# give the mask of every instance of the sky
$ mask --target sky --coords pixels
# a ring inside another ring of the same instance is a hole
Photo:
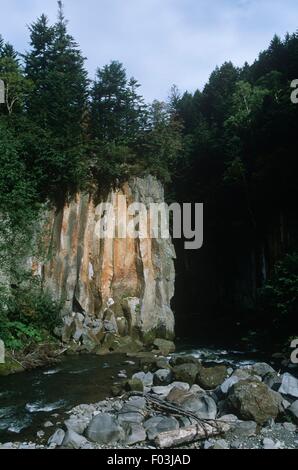
[[[147,101],[155,99],[166,100],[172,85],[176,84],[181,92],[202,89],[214,68],[229,60],[240,67],[245,61],[252,63],[260,51],[266,49],[275,33],[282,37],[288,32],[295,32],[298,27],[298,0],[64,0],[65,14],[69,21],[69,31],[74,36],[87,60],[86,66],[92,79],[97,68],[117,59],[124,64],[129,76],[134,76],[142,85],[141,91]],[[45,13],[52,22],[56,19],[57,7],[57,0],[0,0],[0,34],[20,52],[28,50],[29,35],[28,27],[41,13]]]

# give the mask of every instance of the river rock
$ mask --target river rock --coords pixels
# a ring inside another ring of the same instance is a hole
[[[255,436],[257,433],[257,423],[253,421],[238,421],[233,424],[232,430],[233,436],[237,436],[238,438],[249,437]]]
[[[210,390],[214,389],[224,382],[224,381],[227,376],[227,368],[224,364],[212,367],[200,367],[197,375],[196,382],[201,387],[206,390]]]
[[[176,348],[174,343],[172,341],[164,340],[166,339],[156,338],[153,343],[154,349],[157,349],[163,356],[167,356],[172,353],[174,353]]]
[[[65,436],[65,431],[61,429],[57,429],[55,433],[50,437],[48,441],[48,445],[55,444],[58,446],[61,446],[64,440]]]
[[[170,364],[171,366],[175,366],[192,363],[197,365],[200,363],[198,359],[194,356],[190,355],[173,355],[170,359]]]
[[[253,379],[250,379],[242,381],[235,384],[229,392],[227,403],[230,408],[236,413],[238,417],[247,420],[252,420],[260,424],[264,424],[271,418],[275,419],[278,415],[280,410],[280,404],[281,400],[264,384]]]
[[[236,369],[230,377],[229,377],[221,384],[220,388],[221,394],[222,392],[225,396],[227,394],[232,387],[232,386],[241,381],[251,379],[257,380],[261,382],[262,381],[261,377],[253,375],[252,371],[249,369]]]
[[[123,425],[125,423],[130,423],[141,424],[144,419],[146,412],[146,400],[142,397],[138,398],[133,398],[125,403],[120,410],[118,414],[118,420],[119,424]]]
[[[161,356],[156,359],[156,365],[157,369],[167,369],[171,370],[171,367],[167,358],[162,356]]]
[[[155,386],[169,385],[172,381],[173,377],[172,371],[168,369],[159,369],[154,373],[153,382]]]
[[[129,445],[133,445],[142,442],[146,441],[147,435],[145,430],[143,426],[139,424],[134,423],[130,423],[126,428],[126,444]]]
[[[251,371],[252,369],[253,374],[259,376],[263,378],[268,374],[275,374],[276,372],[273,368],[273,367],[268,364],[264,362],[260,363],[256,363],[251,366]]]
[[[156,386],[151,389],[154,394],[162,396],[167,396],[174,387],[176,387],[182,390],[187,391],[191,388],[190,387],[188,383],[184,382],[173,382],[173,383],[167,386]]]
[[[273,373],[269,373],[263,378],[263,382],[270,388],[276,391],[278,391],[282,383],[282,376],[275,372]]]
[[[263,441],[263,448],[266,450],[272,450],[281,449],[282,447],[282,445],[280,441],[274,442],[272,439],[268,438],[264,438]]]
[[[144,392],[144,386],[143,381],[137,378],[135,378],[127,381],[125,385],[125,390],[127,391],[131,391]]]
[[[153,384],[153,374],[150,372],[144,373],[146,372],[137,372],[139,373],[135,373],[132,377],[132,380],[139,380],[143,383],[144,387],[151,387]]]
[[[139,424],[143,423],[144,417],[143,413],[139,412],[124,412],[120,411],[118,415],[118,421],[121,426],[122,426],[126,423],[130,423]]]
[[[176,418],[172,417],[158,416],[154,416],[156,417],[151,418],[144,423],[144,426],[146,430],[147,434],[149,440],[154,440],[157,435],[163,432],[179,429],[179,423]]]
[[[297,379],[290,374],[288,373],[284,373],[282,377],[282,384],[280,388],[279,389],[279,393],[283,394],[284,395],[288,395],[292,397],[298,398],[298,379]]]
[[[88,444],[88,440],[84,437],[71,430],[68,430],[65,435],[62,445],[62,447],[69,449],[80,449],[84,448],[85,445]]]
[[[84,418],[75,417],[71,417],[71,418],[65,421],[65,426],[66,426],[68,430],[73,431],[80,435],[84,434],[85,431],[90,421],[88,417]]]
[[[145,412],[146,408],[146,402],[145,398],[141,397],[134,397],[132,398],[126,402],[124,404],[121,410],[121,412],[125,413],[132,412]]]
[[[198,365],[190,363],[188,364],[184,364],[176,366],[173,369],[173,373],[176,381],[186,382],[192,385],[196,382],[196,378],[199,370],[199,365]]]
[[[116,443],[123,440],[125,436],[124,430],[119,424],[117,420],[114,416],[104,413],[100,413],[92,419],[86,431],[86,437],[93,442],[104,444],[109,444]]]
[[[205,393],[195,394],[181,390],[175,387],[171,391],[167,397],[167,401],[175,404],[180,406],[186,411],[194,413],[198,418],[203,419],[215,419],[217,414],[217,407],[215,401],[209,396]]]
[[[230,448],[230,447],[227,441],[222,439],[219,439],[218,441],[217,439],[213,447],[214,450],[226,450]]]
[[[288,410],[295,419],[298,420],[298,400],[294,402],[288,409]]]

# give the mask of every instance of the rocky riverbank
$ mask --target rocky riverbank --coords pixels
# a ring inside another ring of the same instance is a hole
[[[183,448],[226,449],[233,448],[240,449],[251,448],[274,449],[298,448],[298,380],[288,372],[281,374],[266,362],[239,366],[228,363],[217,364],[201,360],[193,356],[171,354],[167,356],[162,354],[161,349],[169,349],[171,343],[163,342],[159,351],[148,353],[138,353],[137,358],[139,371],[128,377],[125,369],[121,371],[111,391],[115,398],[108,398],[98,403],[79,405],[68,412],[68,419],[61,421],[60,415],[54,415],[52,420],[44,424],[44,430],[39,431],[36,442],[10,443],[1,444],[1,448],[41,448],[45,449],[66,448],[82,449],[121,448],[157,448],[160,444],[160,438],[167,433],[172,437],[193,426],[217,423],[220,434],[214,428],[210,435],[193,438],[193,442],[181,442]]]

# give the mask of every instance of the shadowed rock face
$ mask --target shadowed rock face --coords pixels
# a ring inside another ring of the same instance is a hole
[[[56,298],[63,301],[63,314],[66,318],[74,312],[82,314],[92,322],[97,319],[102,320],[106,326],[121,336],[131,335],[146,341],[156,337],[172,338],[174,333],[174,319],[170,304],[174,291],[175,270],[174,265],[175,251],[170,239],[148,238],[150,226],[144,238],[100,238],[97,231],[102,215],[100,202],[108,202],[112,204],[115,211],[124,214],[123,201],[119,196],[126,196],[126,205],[136,202],[144,203],[147,207],[151,203],[161,203],[164,199],[163,186],[154,178],[150,176],[144,178],[132,178],[115,191],[111,191],[105,199],[96,203],[88,194],[77,194],[75,198],[60,210],[49,214],[45,238],[49,249],[49,261],[42,263],[35,263],[33,268],[42,273],[45,287],[49,288]],[[112,220],[111,214],[107,213],[106,223],[110,224]],[[134,216],[127,215],[127,221],[131,220]]]

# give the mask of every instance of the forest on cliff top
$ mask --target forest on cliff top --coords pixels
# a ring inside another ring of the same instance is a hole
[[[291,82],[298,77],[298,33],[288,34],[282,39],[276,36],[251,66],[246,63],[240,68],[228,62],[215,69],[203,90],[182,93],[173,85],[167,102],[146,103],[140,94],[138,80],[128,77],[124,66],[116,61],[99,67],[94,80],[89,79],[79,46],[68,32],[67,23],[60,3],[57,22],[51,25],[44,14],[30,26],[30,43],[27,54],[19,55],[13,46],[0,37],[0,79],[4,81],[7,103],[0,105],[0,156],[1,270],[9,273],[12,286],[0,285],[0,335],[11,348],[19,348],[27,341],[41,341],[45,331],[52,331],[59,316],[59,305],[33,281],[28,281],[28,274],[21,267],[20,260],[33,240],[33,231],[41,206],[47,201],[58,206],[80,189],[93,192],[98,188],[107,188],[133,175],[154,174],[164,182],[168,199],[183,202],[203,202],[207,208],[205,245],[209,236],[216,239],[216,249],[226,250],[230,259],[236,258],[239,244],[257,245],[277,216],[283,235],[274,252],[267,255],[267,266],[256,270],[261,275],[255,280],[257,296],[255,303],[244,308],[242,300],[233,305],[237,317],[245,308],[249,315],[258,311],[257,323],[270,331],[279,332],[284,341],[297,333],[298,294],[297,141],[298,106],[291,102]],[[195,264],[189,275],[196,281]],[[228,259],[220,257],[222,263],[228,263]],[[234,271],[230,276],[238,278]]]

